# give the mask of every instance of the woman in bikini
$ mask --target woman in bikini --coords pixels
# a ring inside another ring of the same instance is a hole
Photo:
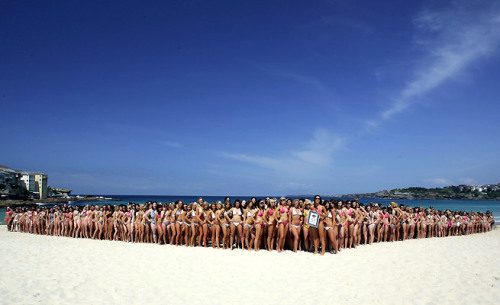
[[[80,233],[80,228],[81,224],[79,207],[77,205],[73,211],[73,217],[74,227],[74,231],[72,236],[77,239]]]
[[[162,205],[161,203],[157,203],[155,208],[154,206],[153,208],[155,211],[156,220],[155,221],[155,226],[156,234],[155,234],[157,237],[155,243],[160,244],[163,238],[162,221]]]
[[[128,223],[130,219],[130,214],[125,205],[120,205],[120,212],[121,210],[120,217],[120,231],[121,229],[120,240],[125,242],[128,238],[129,234],[128,227]]]
[[[346,219],[345,226],[345,248],[353,248],[354,234],[354,227],[356,216],[354,209],[352,209],[350,201],[346,201],[346,206],[343,211],[345,215]]]
[[[387,240],[391,242],[396,241],[396,231],[398,219],[396,214],[392,207],[390,206],[388,207],[389,223],[389,240]]]
[[[289,218],[290,209],[286,204],[287,200],[283,197],[280,198],[280,204],[277,208],[277,226],[278,230],[277,245],[277,251],[280,253],[284,251],[284,247],[287,234],[289,227],[289,222],[290,216]]]
[[[373,206],[368,205],[366,208],[368,215],[368,243],[372,245],[375,239],[375,230],[377,223],[376,224],[377,219],[375,215],[375,211],[373,210]]]
[[[241,207],[241,202],[237,199],[234,204],[234,207],[230,210],[232,214],[230,229],[231,230],[230,237],[230,246],[233,250],[233,242],[236,242],[236,247],[239,248],[241,244],[241,249],[244,249],[243,230],[243,211]],[[235,236],[236,234],[237,240],[235,241]]]
[[[39,217],[38,214],[39,214],[37,210],[36,210],[32,212],[32,213],[31,230],[30,229],[29,233],[38,234]],[[66,236],[65,234],[64,236]]]
[[[93,205],[89,205],[89,210],[87,214],[89,216],[88,219],[89,237],[90,238],[92,238],[96,229],[96,225],[95,222],[96,220],[95,209]]]
[[[232,248],[232,244],[230,247],[229,240],[230,233],[231,231],[230,226],[232,215],[233,217],[231,210],[231,204],[229,201],[225,200],[223,212],[220,216],[222,221],[221,228],[222,226],[223,238],[223,249],[228,249]]]
[[[222,225],[224,221],[224,208],[221,202],[220,201],[215,204],[215,212],[214,210],[215,216],[215,220],[214,218],[213,223],[215,234],[215,246],[218,250],[220,248],[220,244]],[[224,246],[224,242],[223,240],[223,244]]]
[[[157,243],[157,227],[156,225],[158,220],[157,213],[158,215],[157,208],[157,204],[158,203],[154,202],[149,206],[149,209],[146,214],[147,214],[147,220],[150,224],[152,240],[155,243]]]
[[[159,237],[159,244],[163,243],[164,245],[168,244],[167,241],[168,230],[167,228],[169,224],[168,211],[169,213],[168,206],[166,203],[162,205],[161,210],[159,214],[160,218],[159,216],[160,221],[158,222],[161,228],[159,232],[160,232]]]
[[[346,242],[345,238],[346,222],[346,215],[344,212],[344,208],[342,200],[338,200],[336,203],[336,208],[337,214],[336,219],[338,230],[337,235],[338,237],[337,240],[339,252],[342,248],[345,248]]]
[[[382,214],[383,216],[382,220],[383,232],[383,241],[385,242],[389,241],[390,233],[390,227],[391,221],[388,208],[384,207],[382,210]]]
[[[307,222],[309,215],[310,210],[311,202],[308,198],[304,202],[304,206],[302,211],[303,219],[303,224],[302,228],[304,241],[304,250],[310,252],[311,252],[312,248],[312,240],[310,243],[310,239],[309,230],[310,226]]]
[[[43,223],[43,210],[39,208],[37,208],[36,211],[36,220],[35,218],[34,221],[35,224],[35,219],[36,221],[36,225],[34,224],[34,228],[33,233],[38,235],[42,234],[41,224]],[[70,235],[66,236],[69,237],[70,237]],[[36,229],[36,233],[35,231]]]
[[[265,228],[266,222],[265,216],[267,212],[265,208],[265,204],[263,200],[259,200],[258,207],[258,209],[253,213],[253,217],[255,220],[255,227],[256,231],[255,235],[254,248],[255,251],[259,251],[261,247],[262,242],[263,230]]]
[[[121,212],[118,206],[116,205],[113,206],[114,209],[113,214],[113,219],[113,240],[116,241],[118,240],[121,233],[120,226],[121,228]]]
[[[394,210],[396,211],[397,217],[396,240],[406,240],[407,236],[407,229],[408,219],[407,214],[405,211],[405,206],[401,204],[398,208],[397,204]]]
[[[313,234],[314,250],[313,254],[317,254],[319,250],[319,246],[321,245],[321,255],[324,255],[326,250],[326,232],[324,227],[324,221],[323,221],[326,216],[326,210],[323,205],[323,201],[319,195],[315,195],[312,210],[318,213],[319,220],[317,228],[311,227]]]
[[[6,208],[5,217],[5,222],[7,225],[7,229],[8,231],[12,231],[12,225],[14,217],[14,213],[10,207],[8,207]]]
[[[358,240],[359,241],[358,245],[362,243],[366,244],[364,245],[368,244],[368,227],[369,221],[368,212],[366,211],[366,207],[361,203],[358,208],[358,217],[359,215],[358,221],[360,225],[360,229]]]
[[[246,246],[247,250],[251,250],[253,247],[254,238],[254,234],[252,234],[253,229],[254,229],[254,221],[255,223],[254,214],[255,210],[254,209],[254,203],[251,199],[248,204],[246,209],[245,209],[243,214],[244,222],[244,228],[243,232],[244,238],[244,243]]]
[[[86,223],[86,211],[87,213],[86,207],[83,207],[80,212],[80,209],[78,215],[79,230],[77,238],[87,238],[86,231],[87,228]],[[54,211],[52,214],[52,220],[53,224],[52,229],[52,233],[54,232],[55,226],[57,219],[57,210],[54,209]]]
[[[374,211],[376,219],[376,242],[378,243],[383,241],[384,229],[383,221],[384,217],[382,211],[378,205],[375,206],[375,211]]]
[[[320,242],[318,229],[310,225],[309,230],[310,239],[312,242],[312,249],[314,254],[317,254],[320,246]],[[314,211],[318,213],[318,217],[320,216],[318,210],[319,206],[320,208],[321,197],[317,196],[315,196],[313,200],[313,202],[311,206],[311,211]]]
[[[293,238],[293,252],[297,252],[300,244],[300,237],[301,229],[303,222],[303,217],[302,212],[299,207],[299,201],[300,200],[296,199],[292,202],[292,207],[290,210],[289,219],[290,217],[290,232]]]
[[[145,243],[149,243],[150,241],[150,223],[148,223],[147,218],[148,220],[147,213],[148,209],[149,211],[149,205],[150,204],[146,203],[145,204],[140,206],[140,222],[141,222],[140,226],[141,238],[141,242]]]
[[[266,211],[267,234],[267,250],[271,252],[274,248],[274,240],[276,223],[277,209],[276,205],[277,201],[276,198],[274,198],[270,200],[270,204]]]
[[[360,210],[358,202],[355,201],[351,204],[353,204],[353,209],[355,214],[353,226],[353,243],[354,247],[358,246],[360,244],[361,240],[361,230],[362,230],[361,226],[363,222],[363,215]]]
[[[104,214],[102,208],[103,207],[96,207],[96,211],[95,215],[96,219],[96,229],[92,237],[94,239],[96,238],[100,240],[101,239],[103,234],[104,220]]]
[[[209,204],[207,202],[203,202],[201,206],[201,211],[198,218],[199,222],[200,229],[199,231],[200,235],[199,240],[199,245],[204,247],[208,247],[207,241],[208,239],[209,229],[211,225],[208,221],[209,215],[211,211],[209,208]]]
[[[196,219],[197,215],[196,210],[196,206],[193,204],[188,204],[185,206],[186,210],[183,218],[184,232],[184,236],[185,246],[189,247],[190,246],[194,246],[194,242],[196,234],[196,227],[195,227],[197,224]]]
[[[338,230],[336,222],[336,218],[337,214],[333,203],[327,202],[325,205],[325,212],[326,216],[324,218],[324,226],[326,233],[327,239],[330,245],[330,252],[332,252],[331,248],[333,245],[333,253],[336,254],[338,253],[338,245],[337,236]]]
[[[175,233],[173,229],[173,244],[178,246],[181,245],[182,241],[183,229],[183,215],[185,212],[183,206],[184,206],[183,201],[179,200],[177,201],[176,202],[176,207],[173,212],[175,216]]]
[[[132,243],[134,242],[135,222],[136,212],[135,208],[135,204],[131,203],[129,203],[129,211],[130,215],[129,222],[127,223],[129,234],[128,238],[127,236],[127,241],[131,242]]]
[[[216,241],[218,244],[218,240],[216,240],[216,224],[217,226],[216,219],[216,209],[217,209],[216,205],[213,201],[210,205],[207,202],[207,215],[205,219],[206,225],[208,226],[208,230],[207,234],[209,234],[212,248],[216,248]],[[206,246],[208,246],[208,237],[207,235],[207,240],[205,243]]]
[[[174,215],[175,203],[171,203],[167,205],[166,211],[164,215],[163,223],[165,226],[165,236],[168,237],[168,243],[172,245],[173,243],[175,228],[175,213]],[[165,244],[167,244],[166,241]]]

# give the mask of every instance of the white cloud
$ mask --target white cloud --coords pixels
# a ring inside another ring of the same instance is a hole
[[[461,178],[458,180],[462,183],[470,185],[477,184],[477,181],[475,179],[471,178]]]
[[[328,91],[323,83],[315,77],[301,73],[286,71],[274,68],[260,66],[259,68],[265,72],[273,76],[277,77],[290,79],[294,81],[302,84],[308,86],[313,87],[319,91],[324,91],[322,92]]]
[[[444,178],[431,178],[427,179],[424,179],[425,182],[428,182],[437,185],[444,186],[448,186],[453,184],[452,181]]]
[[[372,121],[367,122],[367,130],[375,127],[382,121],[390,118],[397,114],[402,112],[412,105],[419,102],[422,97],[446,82],[455,79],[474,64],[492,54],[496,51],[500,42],[500,6],[494,3],[479,10],[459,2],[454,2],[452,9],[439,11],[425,10],[418,14],[414,20],[414,24],[417,31],[414,40],[416,46],[425,52],[425,56],[418,61],[418,66],[414,68],[412,77],[396,96],[388,108],[381,112],[379,123],[374,125]]]
[[[162,141],[161,143],[167,146],[174,148],[183,148],[183,145],[177,142],[167,141]]]
[[[329,165],[332,157],[332,153],[342,147],[345,139],[341,137],[335,136],[329,132],[323,129],[319,129],[315,131],[312,139],[305,145],[304,149],[297,151],[292,152],[293,155],[297,157],[304,162],[321,166]]]
[[[295,73],[285,72],[281,72],[280,75],[297,81],[298,82],[303,83],[303,84],[312,86],[321,91],[324,91],[325,89],[324,85],[317,79],[313,77],[301,74]]]
[[[261,167],[273,169],[279,169],[284,166],[283,162],[278,159],[276,159],[269,157],[257,156],[253,156],[245,154],[238,154],[225,152],[221,152],[221,155],[228,158],[236,160],[254,164],[259,166]]]
[[[297,172],[303,175],[307,172],[311,172],[316,170],[321,167],[323,168],[332,165],[334,152],[342,148],[345,140],[343,137],[337,136],[326,130],[322,129],[317,129],[310,140],[302,145],[302,149],[298,150],[284,151],[277,155],[267,156],[258,156],[239,153],[235,153],[221,152],[221,156],[235,160],[253,164],[263,168],[269,169],[278,173],[284,177]]]

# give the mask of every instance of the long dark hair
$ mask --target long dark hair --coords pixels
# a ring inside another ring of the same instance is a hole
[[[239,203],[239,209],[242,214],[243,212],[241,202],[239,199],[236,199],[234,203],[234,207],[236,208],[236,203]]]
[[[318,197],[319,201],[319,205],[323,205],[323,203],[322,199],[320,195],[315,195],[313,201],[313,206],[315,206],[315,201]]]

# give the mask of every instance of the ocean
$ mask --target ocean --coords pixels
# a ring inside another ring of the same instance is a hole
[[[397,203],[412,206],[421,206],[425,208],[432,206],[436,209],[441,210],[453,210],[483,212],[491,211],[495,218],[496,224],[500,223],[500,201],[472,200],[396,200],[372,198],[364,198],[359,201],[366,204],[373,202],[379,203],[383,205],[387,205],[392,201],[396,201]],[[208,202],[224,201],[225,196],[182,196],[160,195],[96,195],[108,198],[112,198],[115,200],[97,201],[82,201],[74,202],[75,205],[83,206],[87,204],[102,205],[126,204],[129,202],[140,204],[150,201],[163,202],[161,203],[172,202],[177,200],[181,200],[185,203],[195,202],[199,197],[203,197]],[[252,196],[229,196],[232,202],[237,199],[249,201]],[[5,208],[0,208],[0,223],[3,224],[5,216]],[[325,199],[338,198],[334,197],[322,197]],[[263,198],[266,196],[254,196],[257,198]],[[313,196],[305,198],[313,199]],[[344,199],[353,199],[351,198],[341,198]],[[294,196],[289,198],[295,199]]]

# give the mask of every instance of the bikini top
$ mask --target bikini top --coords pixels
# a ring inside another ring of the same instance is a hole
[[[349,210],[348,215],[352,215],[352,210]]]
[[[212,213],[212,217],[210,218],[215,219],[215,213]]]
[[[240,209],[236,209],[235,207],[236,213],[238,215],[242,215],[242,213]]]
[[[295,208],[292,210],[292,215],[296,216],[294,215],[300,215],[300,212],[297,212]]]
[[[263,216],[263,215],[262,211],[259,211],[258,216]]]
[[[333,217],[331,211],[330,211],[328,215],[328,218],[332,218]]]
[[[273,215],[274,211],[271,209],[269,209],[269,215]]]
[[[251,216],[251,212],[247,212],[247,217],[250,217]]]
[[[283,208],[281,208],[281,213],[285,213],[285,209]],[[287,207],[286,213],[290,212],[289,211]]]

